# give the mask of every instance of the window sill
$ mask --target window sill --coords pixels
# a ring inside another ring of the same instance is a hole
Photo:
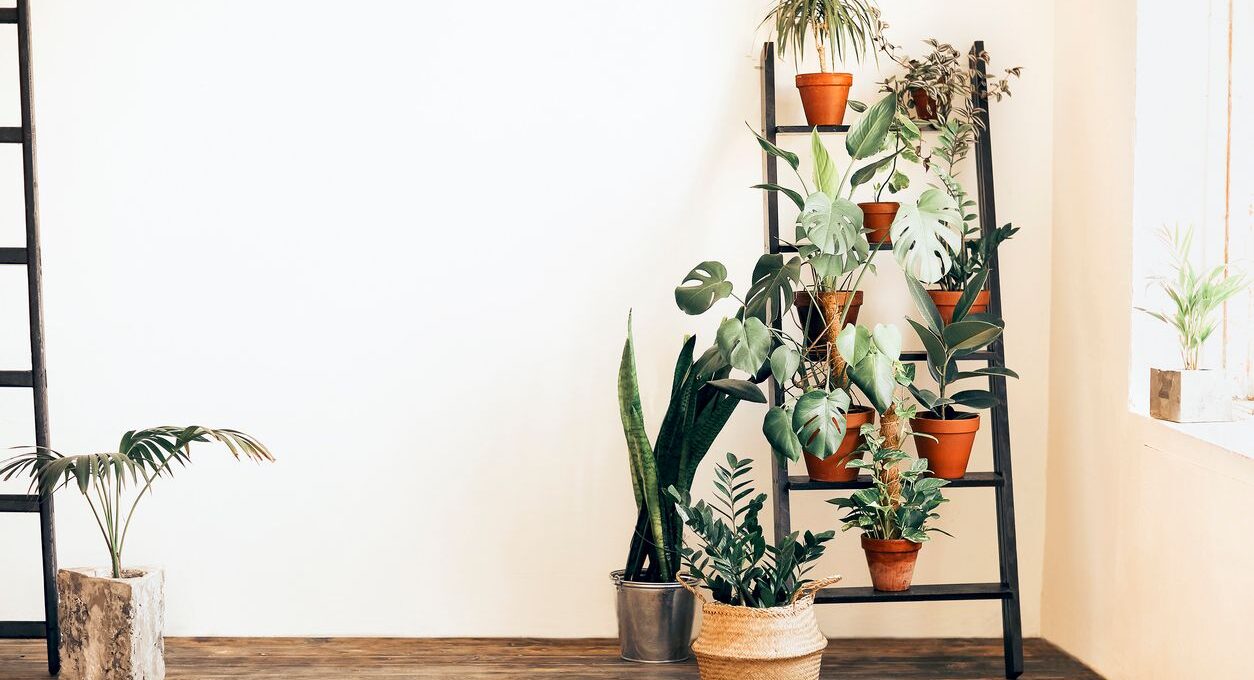
[[[1139,409],[1134,409],[1134,413],[1162,428],[1181,434],[1242,457],[1254,459],[1254,415],[1251,411],[1251,402],[1238,402],[1234,407],[1236,420],[1228,422],[1196,423],[1180,423],[1152,418],[1145,412]]]

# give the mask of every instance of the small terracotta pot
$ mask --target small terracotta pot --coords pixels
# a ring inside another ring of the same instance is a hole
[[[941,316],[943,323],[948,324],[952,322],[956,306],[962,294],[960,291],[927,290],[929,295]],[[983,290],[978,293],[967,314],[987,312],[989,300],[989,291]]]
[[[847,413],[845,434],[837,451],[824,460],[805,452],[804,459],[810,480],[828,482],[849,482],[855,480],[859,472],[857,468],[847,468],[846,464],[853,460],[862,458],[862,452],[853,453],[862,444],[863,438],[859,433],[861,426],[874,421],[875,413],[871,408],[863,406],[855,406]]]
[[[930,412],[910,420],[913,431],[933,436],[935,441],[921,437],[915,438],[916,446],[919,457],[928,460],[929,468],[934,476],[943,479],[961,479],[965,473],[976,433],[980,426],[979,414],[955,412],[956,418],[945,420],[936,419]]]
[[[878,591],[897,592],[908,590],[912,582],[913,572],[922,543],[916,543],[903,539],[870,539],[864,534],[861,538],[861,544],[864,549],[874,589]]]
[[[802,102],[808,125],[812,126],[823,125],[842,125],[853,78],[850,73],[812,73],[796,75],[796,84],[801,96]]]
[[[845,324],[856,324],[860,308],[864,297],[862,291],[855,291],[851,304],[849,301],[850,291],[819,291],[813,294],[809,291],[796,291],[794,297],[798,324],[804,328],[807,346],[811,348],[810,354],[811,358],[821,358],[827,354],[828,344],[834,345],[841,330],[840,315],[846,304],[850,304],[849,312],[845,320]],[[810,309],[815,295],[819,304],[816,309]],[[833,350],[832,356],[839,358]]]
[[[899,202],[866,202],[858,204],[864,214],[864,226],[870,230],[866,235],[869,242],[873,245],[878,243],[891,244],[890,229],[900,206]]]
[[[931,121],[936,119],[935,105],[932,99],[926,90],[917,88],[911,90],[911,95],[915,105],[916,117],[920,120]]]

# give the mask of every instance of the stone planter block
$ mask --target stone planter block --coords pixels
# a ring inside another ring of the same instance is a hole
[[[143,568],[125,570],[121,579],[110,578],[110,569],[76,568],[59,570],[57,578],[60,609],[62,680],[163,680],[165,676],[163,631],[164,621],[163,573],[159,570]]]
[[[1152,417],[1181,423],[1228,421],[1232,420],[1232,405],[1233,395],[1225,373],[1221,370],[1167,370],[1151,368],[1149,409]]]

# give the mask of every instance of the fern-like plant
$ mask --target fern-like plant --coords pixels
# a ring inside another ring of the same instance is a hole
[[[768,496],[764,493],[754,496],[750,477],[752,460],[739,460],[728,452],[726,466],[717,465],[714,485],[717,492],[714,505],[699,500],[693,507],[688,493],[672,487],[668,489],[684,522],[702,541],[702,548],[685,547],[681,553],[688,572],[709,587],[715,600],[728,605],[764,608],[786,605],[809,580],[804,577],[824,551],[824,544],[834,537],[834,531],[792,533],[771,545],[767,544],[758,518]]]
[[[113,578],[122,578],[122,552],[129,527],[139,502],[151,489],[153,483],[163,476],[173,476],[176,464],[181,467],[190,462],[191,443],[215,441],[223,444],[236,459],[246,458],[256,461],[274,461],[273,455],[260,442],[245,433],[228,429],[214,429],[197,426],[163,426],[126,432],[123,436],[116,452],[65,456],[51,449],[34,447],[0,464],[0,478],[6,481],[24,473],[32,477],[31,489],[47,495],[73,484],[85,498],[91,509],[109,551]],[[139,490],[129,499],[125,491],[133,485]]]

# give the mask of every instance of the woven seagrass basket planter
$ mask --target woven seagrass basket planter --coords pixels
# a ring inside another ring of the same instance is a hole
[[[702,680],[817,680],[820,675],[822,655],[828,643],[820,630],[814,610],[814,596],[818,589],[837,582],[842,577],[836,576],[807,584],[797,592],[791,604],[772,608],[758,608],[728,605],[711,601],[694,589],[702,604],[703,617],[700,632],[692,646]]]

